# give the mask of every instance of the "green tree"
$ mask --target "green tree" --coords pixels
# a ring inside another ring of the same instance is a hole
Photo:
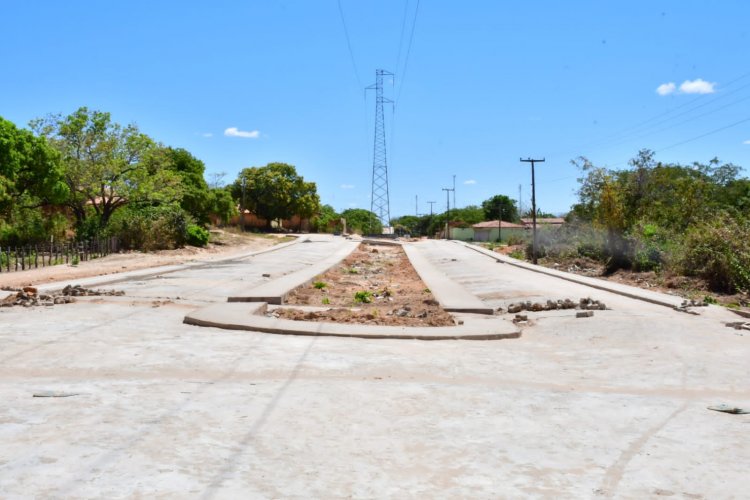
[[[62,203],[70,193],[64,181],[59,155],[49,147],[44,139],[36,137],[29,131],[17,128],[13,123],[0,117],[0,210],[16,206],[23,206],[22,199],[36,207],[45,204]]]
[[[167,160],[165,152],[146,135],[141,133],[135,125],[122,126],[112,121],[109,113],[89,110],[84,106],[68,116],[52,115],[32,122],[32,127],[40,135],[46,137],[50,144],[61,153],[65,180],[70,191],[66,203],[74,214],[79,228],[84,227],[91,210],[95,216],[95,225],[101,229],[105,227],[116,210],[129,203],[140,205],[167,203],[179,200],[180,178],[174,171],[164,167]]]
[[[320,202],[315,183],[311,182],[305,182],[303,177],[298,174],[294,166],[283,163],[270,163],[263,167],[252,167],[243,169],[231,188],[232,195],[247,209],[256,215],[266,220],[266,227],[270,230],[272,221],[278,219],[288,219],[297,214],[302,218],[310,218],[318,211]]]
[[[318,232],[327,232],[340,230],[340,216],[331,205],[326,204],[321,206],[313,222],[314,229]]]
[[[229,189],[225,188],[211,188],[209,191],[209,213],[217,217],[220,223],[227,224],[231,218],[238,213],[236,204]]]
[[[519,219],[518,211],[514,200],[505,195],[495,195],[490,198],[482,202],[481,206],[484,212],[484,220],[498,220],[499,214],[502,214],[502,220],[509,222],[517,222]]]
[[[207,182],[204,177],[205,164],[186,150],[181,148],[175,149],[170,147],[165,150],[167,160],[165,167],[179,174],[181,191],[179,205],[200,223],[206,225],[209,221],[209,214],[212,208],[212,199]]]
[[[346,210],[341,213],[341,217],[346,220],[347,230],[350,232],[357,232],[363,234],[382,234],[382,225],[375,213],[364,209],[352,208]]]
[[[48,240],[49,236],[62,237],[66,228],[66,220],[63,215],[49,210],[51,206],[64,202],[69,193],[63,178],[59,155],[49,147],[44,139],[36,137],[29,131],[17,128],[12,122],[0,118],[0,244],[17,245]]]

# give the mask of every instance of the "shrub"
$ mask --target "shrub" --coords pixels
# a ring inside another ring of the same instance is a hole
[[[710,220],[701,222],[689,229],[683,241],[677,260],[677,265],[684,274],[702,277],[707,280],[713,290],[731,293],[750,290],[750,222],[737,220],[725,214]]]
[[[527,240],[523,237],[518,235],[510,235],[506,240],[506,242],[509,246],[520,245],[524,244]]]
[[[202,247],[207,245],[209,241],[210,236],[209,231],[195,224],[191,224],[187,226],[186,236],[186,240],[187,244],[198,247]]]
[[[112,218],[107,228],[107,233],[118,237],[123,248],[130,249],[137,249],[146,251],[178,248],[185,243],[187,236],[187,228],[189,224],[189,216],[177,205],[165,205],[156,207],[129,207],[118,210]]]
[[[369,291],[358,291],[357,293],[356,291],[354,298],[355,302],[360,303],[371,303],[373,294]]]

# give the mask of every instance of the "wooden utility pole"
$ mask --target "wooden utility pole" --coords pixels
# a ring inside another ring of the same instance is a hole
[[[545,162],[545,159],[533,159],[529,158],[525,159],[520,158],[520,162],[526,162],[531,163],[531,169],[532,181],[531,185],[532,191],[532,216],[533,232],[532,255],[532,260],[534,264],[537,264],[537,231],[536,216],[535,193],[535,162]]]
[[[450,192],[456,190],[449,188],[442,188],[443,191],[446,191],[447,209],[446,213],[445,236],[446,239],[450,239],[449,225],[450,221]]]
[[[497,242],[501,244],[502,242],[501,234],[502,216],[502,204],[500,201],[498,204],[498,238]]]

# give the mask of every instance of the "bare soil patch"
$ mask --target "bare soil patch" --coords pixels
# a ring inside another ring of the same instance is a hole
[[[65,281],[137,270],[152,267],[181,264],[197,260],[216,260],[259,250],[289,241],[295,237],[273,234],[258,234],[237,232],[228,230],[211,230],[211,242],[206,248],[186,247],[179,249],[150,252],[128,251],[82,262],[75,266],[65,264],[16,272],[0,273],[0,287],[16,288],[60,281]]]
[[[278,308],[273,314],[286,319],[310,321],[401,326],[454,326],[455,322],[452,316],[442,309],[417,274],[401,246],[386,246],[363,244],[337,266],[317,278],[311,284],[298,288],[288,296],[286,304],[325,307],[331,306],[329,310],[307,311],[291,308]]]

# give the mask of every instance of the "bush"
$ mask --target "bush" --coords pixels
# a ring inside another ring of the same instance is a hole
[[[677,260],[677,265],[685,275],[699,276],[707,280],[713,290],[733,293],[739,291],[750,291],[750,222],[737,220],[725,214],[707,221],[701,222],[690,228],[683,241]]]
[[[506,240],[507,245],[512,246],[517,245],[521,245],[525,243],[526,243],[526,238],[523,237],[518,235],[510,235]]]
[[[354,297],[354,301],[358,303],[371,303],[373,295],[372,292],[368,291],[359,291],[357,292],[356,292]]]
[[[131,249],[137,249],[147,251],[178,248],[186,243],[189,217],[178,205],[165,205],[154,207],[129,207],[118,210],[113,216],[107,228],[107,234],[119,237],[122,248]]]
[[[186,236],[186,240],[187,244],[198,247],[202,247],[207,245],[209,241],[210,236],[209,231],[195,224],[191,224],[187,226]]]

